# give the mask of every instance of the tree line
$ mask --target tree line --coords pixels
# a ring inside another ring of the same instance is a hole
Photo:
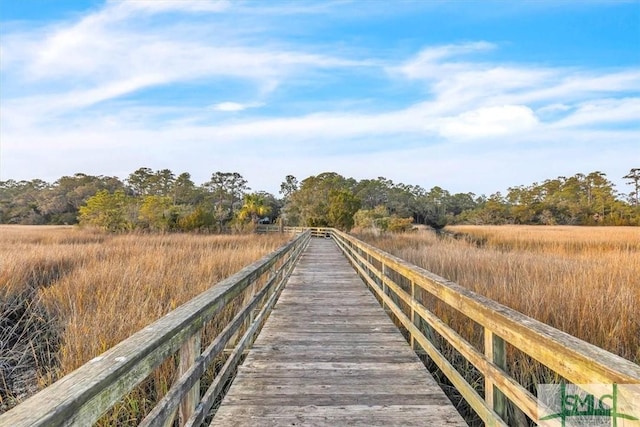
[[[124,180],[108,176],[94,176],[81,173],[63,177],[52,183],[37,179],[26,181],[0,181],[0,224],[82,224],[114,231],[132,230],[226,232],[252,230],[258,222],[311,226],[329,226],[347,230],[355,227],[394,231],[408,230],[414,224],[424,224],[437,229],[455,223],[497,224],[640,225],[640,168],[634,168],[624,177],[633,190],[626,195],[619,193],[604,173],[598,171],[566,177],[559,177],[526,186],[510,187],[504,195],[499,192],[487,196],[470,193],[451,193],[437,185],[427,190],[419,186],[396,183],[386,178],[355,180],[330,171],[300,180],[291,175],[285,176],[278,196],[265,192],[251,190],[246,179],[238,172],[214,172],[209,181],[196,185],[187,172],[176,175],[169,169],[155,170],[142,166]]]

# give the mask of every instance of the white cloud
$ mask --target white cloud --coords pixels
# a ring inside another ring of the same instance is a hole
[[[478,138],[502,136],[507,136],[511,134],[531,131],[538,123],[538,119],[532,110],[525,106],[504,105],[504,106],[485,107],[463,113],[454,118],[442,119],[443,124],[440,129],[440,133],[447,138]]]
[[[249,103],[224,102],[213,105],[213,109],[217,111],[228,112],[237,112],[245,110],[249,108],[256,108],[264,105],[264,103],[257,103],[259,102]]]
[[[589,71],[557,67],[504,64],[479,61],[460,61],[459,57],[465,57],[472,53],[481,53],[497,47],[492,44],[483,42],[427,48],[397,67],[388,68],[394,73],[407,79],[422,82],[434,96],[434,102],[442,114],[459,114],[465,110],[504,105],[524,105],[543,114],[550,112],[549,106],[562,104],[565,112],[576,108],[574,104],[601,97],[640,91],[640,71],[628,69],[618,70]]]

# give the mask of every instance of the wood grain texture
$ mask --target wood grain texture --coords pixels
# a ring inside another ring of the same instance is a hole
[[[193,365],[198,357],[201,353],[201,337],[199,332],[184,343],[180,351],[180,362],[178,368],[178,377],[185,375]],[[179,416],[180,424],[183,425],[192,414],[199,400],[200,390],[200,383],[198,380],[195,385],[186,393],[180,405],[179,412]]]
[[[385,425],[441,425],[462,426],[466,424],[427,371],[331,239],[313,239],[300,260],[278,302],[236,377],[214,418],[212,425],[230,426],[277,425]]]

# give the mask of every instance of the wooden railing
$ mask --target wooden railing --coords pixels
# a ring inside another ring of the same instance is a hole
[[[551,415],[535,396],[507,372],[506,347],[507,343],[549,368],[570,383],[579,384],[589,393],[602,393],[602,388],[595,384],[640,384],[640,366],[513,310],[432,273],[378,249],[340,231],[330,230],[331,235],[355,268],[384,306],[408,333],[412,346],[425,352],[444,374],[487,426],[525,425],[529,424],[524,415],[537,425],[544,416]],[[423,305],[425,292],[482,327],[484,332],[484,346],[474,346]],[[484,397],[473,387],[438,348],[436,336],[448,343],[484,376]],[[619,389],[618,401],[628,404],[625,408],[638,418],[640,414],[640,394],[636,386]],[[612,425],[622,426],[625,420],[615,420]],[[551,420],[544,425],[553,425]]]
[[[269,224],[265,225],[258,225],[256,231],[260,233],[280,232],[298,234],[307,231],[311,231],[311,237],[330,237],[331,235],[332,229],[324,227],[307,227],[281,226],[274,224]]]
[[[165,395],[140,424],[146,426],[171,426],[177,415],[181,426],[200,425],[209,412],[239,362],[244,351],[252,342],[258,330],[273,306],[299,255],[308,243],[311,233],[305,231],[284,246],[211,288],[58,381],[11,410],[0,416],[0,426],[22,427],[35,426],[91,425],[154,371],[158,366],[178,352],[179,362],[177,379]],[[215,316],[223,311],[230,303],[242,304],[237,313],[205,349],[200,348],[203,329]],[[211,364],[226,348],[230,354],[201,399],[200,380]]]

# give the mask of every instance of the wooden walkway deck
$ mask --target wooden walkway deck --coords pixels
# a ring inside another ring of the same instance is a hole
[[[332,240],[326,239],[312,239],[269,318],[246,359],[214,418],[212,425],[227,426],[327,426],[350,425],[377,426],[427,426],[431,425],[466,426],[464,421],[438,386]]]

